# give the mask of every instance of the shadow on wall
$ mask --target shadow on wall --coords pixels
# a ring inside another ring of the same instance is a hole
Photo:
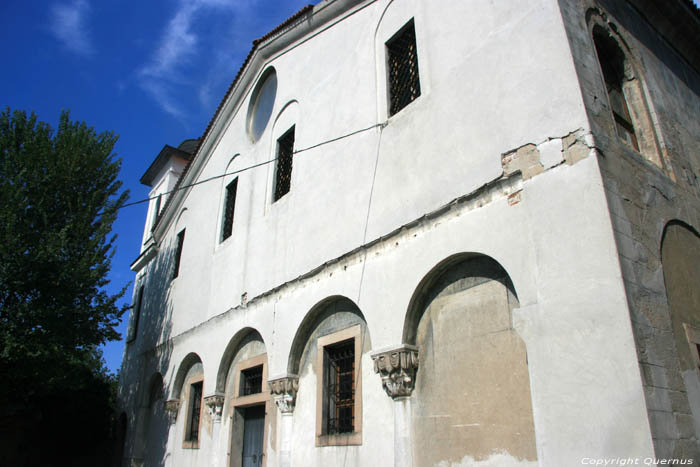
[[[113,467],[135,465],[158,466],[166,463],[168,436],[170,425],[165,407],[168,392],[167,385],[162,376],[167,373],[171,363],[172,345],[171,341],[173,308],[170,298],[170,288],[177,285],[173,281],[173,270],[175,262],[175,245],[168,245],[147,265],[145,274],[136,280],[134,306],[131,313],[127,342],[121,369],[118,393],[118,405],[122,411],[121,419],[126,418],[126,430],[118,422],[116,429],[117,453],[112,461]],[[123,442],[118,438],[121,430]]]

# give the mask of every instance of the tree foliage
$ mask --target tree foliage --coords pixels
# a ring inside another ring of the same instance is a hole
[[[108,380],[97,346],[120,337],[115,328],[126,307],[118,304],[127,287],[112,295],[106,291],[115,238],[110,233],[119,209],[129,197],[118,178],[121,162],[112,152],[118,137],[111,132],[98,133],[83,122],[72,122],[67,111],[61,113],[57,130],[38,120],[36,115],[7,109],[0,113],[0,374],[4,377],[0,389],[0,410],[6,414],[39,407],[49,398],[84,391],[86,385]]]

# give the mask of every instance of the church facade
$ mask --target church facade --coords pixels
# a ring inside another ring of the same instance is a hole
[[[601,459],[700,461],[700,182],[700,13],[689,0],[671,0],[662,5],[650,0],[534,0],[517,5],[511,1],[327,0],[301,10],[256,42],[201,138],[164,148],[140,181],[152,187],[141,252],[131,267],[136,272],[134,299],[120,381],[122,465],[145,466],[553,466],[594,465]]]

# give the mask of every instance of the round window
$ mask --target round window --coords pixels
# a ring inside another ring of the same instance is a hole
[[[248,112],[248,131],[250,136],[253,141],[257,141],[264,131],[271,116],[275,100],[277,87],[277,81],[275,69],[271,67],[264,72],[254,90],[251,99]]]

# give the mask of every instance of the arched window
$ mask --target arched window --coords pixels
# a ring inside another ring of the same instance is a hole
[[[625,79],[625,56],[618,46],[615,40],[600,27],[596,26],[593,31],[594,43],[603,75],[609,100],[615,123],[616,131],[619,137],[634,149],[640,151],[628,105],[623,88],[623,83]]]
[[[652,120],[641,77],[628,51],[623,45],[622,39],[601,21],[596,21],[592,29],[592,37],[603,78],[613,119],[614,132],[625,144],[658,166],[663,167],[655,126]]]

